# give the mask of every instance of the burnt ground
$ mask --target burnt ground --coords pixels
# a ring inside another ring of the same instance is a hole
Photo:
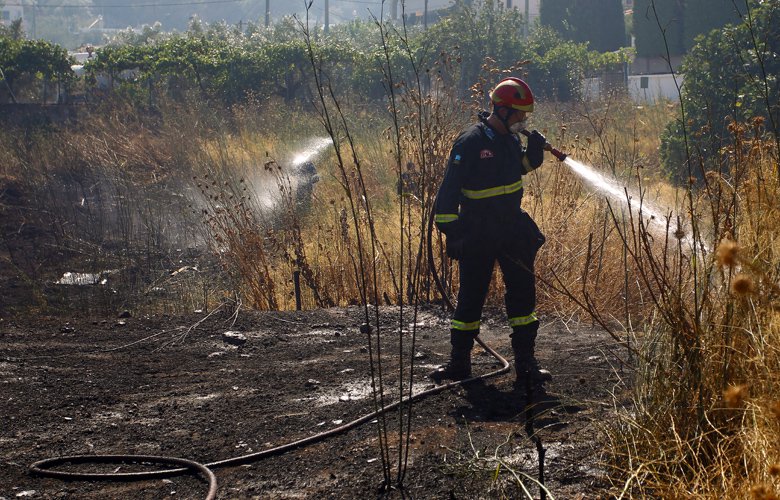
[[[31,476],[26,470],[31,463],[52,456],[79,454],[148,454],[178,456],[206,463],[262,450],[324,431],[372,411],[369,357],[366,336],[360,333],[361,308],[333,309],[302,312],[240,312],[235,318],[223,313],[119,318],[110,317],[61,320],[54,318],[0,320],[0,498],[204,498],[207,484],[191,476],[126,483],[66,481]],[[427,396],[413,405],[412,432],[404,490],[384,495],[388,498],[524,498],[513,470],[538,499],[540,490],[522,474],[537,477],[537,449],[525,432],[525,396],[512,391],[512,373]],[[546,485],[555,498],[607,498],[609,493],[602,463],[604,425],[610,420],[616,390],[622,377],[609,335],[596,329],[544,317],[538,344],[539,359],[555,374],[534,423],[545,450]],[[372,422],[312,445],[242,466],[215,469],[219,484],[219,498],[318,498],[349,499],[377,498],[383,476],[378,443],[378,424]],[[446,360],[448,352],[448,315],[439,309],[425,308],[418,318],[415,370],[418,390],[429,386],[423,374]],[[383,366],[389,401],[397,399],[397,309],[383,308]],[[487,321],[481,338],[509,358],[508,328],[497,314]],[[478,347],[473,356],[476,374],[491,372],[499,365]],[[397,412],[386,416],[394,471],[397,458]],[[240,348],[222,340],[224,331],[241,331],[247,340]],[[136,465],[109,465],[100,472],[135,470]],[[504,461],[497,477],[495,456]],[[412,336],[407,331],[402,337],[408,348]]]

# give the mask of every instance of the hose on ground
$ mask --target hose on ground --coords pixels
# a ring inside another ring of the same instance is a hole
[[[408,404],[463,384],[504,374],[510,370],[509,362],[477,336],[476,342],[502,364],[501,368],[482,375],[459,381],[454,381],[419,392],[406,399],[400,400],[385,407],[327,431],[282,445],[257,452],[213,462],[202,464],[191,460],[173,457],[140,455],[77,455],[56,457],[38,461],[30,466],[29,472],[35,475],[66,480],[95,480],[128,481],[158,479],[196,472],[208,479],[209,485],[207,500],[216,499],[217,481],[211,469],[252,463],[269,457],[283,454],[292,450],[316,443],[347,431],[376,418],[383,413],[396,409],[399,405]],[[55,470],[51,468],[66,464],[84,464],[86,463],[150,463],[180,466],[179,468],[127,473],[87,473]]]
[[[398,407],[473,381],[486,379],[507,373],[510,369],[509,362],[477,336],[475,341],[487,352],[502,364],[500,368],[486,374],[430,388],[327,431],[272,448],[223,460],[202,464],[191,460],[174,457],[142,455],[75,455],[50,458],[34,462],[29,469],[30,473],[39,476],[56,478],[66,480],[88,480],[129,481],[159,479],[195,472],[205,477],[209,483],[209,491],[205,500],[213,500],[217,493],[217,481],[212,469],[250,463],[281,454],[319,442],[352,429]],[[56,470],[52,468],[66,464],[87,464],[148,463],[181,466],[177,468],[127,473],[87,473]],[[428,246],[429,268],[442,298],[449,310],[454,308],[437,274],[434,262],[431,241],[433,225],[433,218],[431,213],[428,226]]]

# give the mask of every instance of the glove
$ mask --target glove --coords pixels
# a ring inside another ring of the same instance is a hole
[[[449,258],[453,260],[458,260],[463,256],[464,241],[462,237],[455,235],[449,235],[446,239],[446,253]]]
[[[528,151],[535,153],[540,150],[544,151],[544,148],[547,143],[546,137],[536,130],[533,130],[528,138]]]
[[[528,137],[528,145],[526,149],[526,155],[533,169],[536,168],[542,164],[544,160],[544,149],[547,142],[544,136],[536,130],[533,130]]]

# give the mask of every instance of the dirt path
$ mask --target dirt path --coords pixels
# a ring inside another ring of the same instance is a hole
[[[121,453],[169,455],[209,462],[249,453],[315,434],[372,411],[369,358],[365,336],[359,333],[361,310],[352,308],[290,313],[241,313],[236,322],[220,314],[171,317],[14,321],[0,321],[0,498],[204,498],[206,485],[191,477],[129,483],[66,482],[27,475],[28,464],[55,455]],[[508,470],[537,477],[537,450],[524,431],[524,397],[512,392],[512,375],[505,375],[428,397],[413,406],[411,447],[405,481],[407,498],[522,498],[522,490]],[[593,498],[606,494],[600,463],[601,427],[610,418],[614,392],[621,377],[610,336],[593,328],[571,327],[546,319],[538,341],[540,360],[555,374],[547,389],[551,398],[534,422],[545,451],[546,486],[556,498]],[[243,466],[217,469],[220,498],[374,498],[383,476],[378,445],[378,423],[370,423],[320,443]],[[448,351],[448,315],[428,308],[419,315],[415,359],[418,390],[429,385],[422,375],[446,359]],[[382,309],[385,327],[382,358],[388,401],[397,398],[397,310]],[[482,339],[509,358],[508,329],[501,320],[487,320]],[[397,415],[394,411],[386,420],[394,466],[397,460]],[[485,352],[474,352],[476,373],[494,370],[497,362]],[[240,348],[223,341],[223,332],[239,331],[248,339]],[[497,480],[495,455],[505,463]],[[526,486],[538,496],[538,488],[526,479]],[[412,336],[406,332],[402,337],[408,348]]]

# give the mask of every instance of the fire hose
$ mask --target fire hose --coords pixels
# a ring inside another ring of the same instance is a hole
[[[144,455],[78,455],[64,456],[46,459],[36,462],[30,466],[29,472],[35,475],[66,480],[93,480],[128,481],[158,479],[196,472],[208,480],[209,490],[206,499],[211,500],[217,497],[217,480],[211,469],[245,464],[257,461],[325,440],[330,437],[340,434],[376,418],[385,412],[391,411],[403,404],[409,404],[413,402],[465,383],[497,376],[509,371],[509,362],[477,337],[477,342],[501,364],[501,368],[483,375],[434,387],[398,401],[330,430],[282,445],[257,452],[204,464],[189,460],[175,457]],[[181,466],[174,469],[124,473],[87,473],[52,470],[53,467],[66,464],[84,464],[86,463],[149,463]]]
[[[425,390],[327,431],[271,448],[235,457],[203,464],[192,460],[167,456],[122,454],[106,455],[74,455],[57,457],[40,460],[30,465],[29,472],[34,475],[65,480],[110,481],[130,481],[160,479],[181,475],[185,473],[196,473],[206,479],[209,485],[206,500],[216,499],[218,489],[216,476],[211,469],[247,464],[273,456],[278,456],[290,451],[322,441],[328,438],[345,432],[374,419],[386,412],[394,410],[403,404],[407,404],[444,391],[454,387],[478,380],[483,380],[503,374],[510,370],[509,362],[477,336],[476,341],[483,349],[501,363],[501,367],[486,374],[448,383]],[[118,464],[116,463],[155,464],[179,466],[178,468],[124,473],[95,473],[54,470],[54,467],[69,464]],[[433,226],[433,212],[428,216],[428,232],[427,249],[430,272],[446,306],[450,311],[455,310],[438,275],[433,256],[432,234]],[[547,143],[544,148],[561,161],[567,156]],[[524,130],[523,134],[529,137],[530,133]]]

